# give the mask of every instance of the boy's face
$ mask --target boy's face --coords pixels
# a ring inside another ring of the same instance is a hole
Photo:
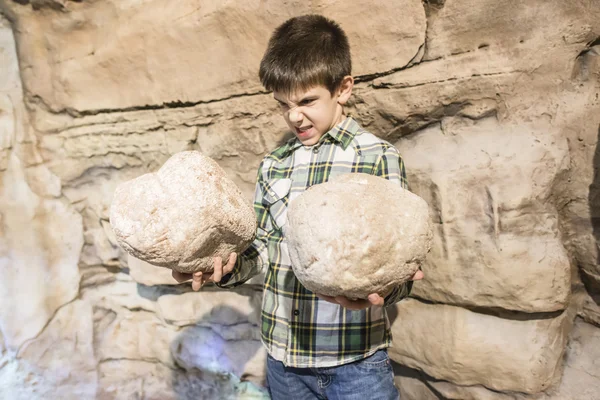
[[[303,145],[308,146],[316,144],[322,136],[343,120],[343,106],[350,96],[353,85],[353,78],[347,75],[338,89],[332,95],[325,86],[317,86],[305,91],[297,91],[292,94],[287,94],[280,92],[274,92],[274,97],[280,105],[286,123]]]

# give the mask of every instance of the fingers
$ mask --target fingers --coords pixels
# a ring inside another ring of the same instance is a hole
[[[234,269],[237,258],[237,254],[232,252],[225,267],[223,266],[221,257],[214,257],[214,269],[213,274],[198,272],[191,274],[182,273],[174,270],[172,270],[172,276],[177,282],[181,283],[186,281],[192,279],[192,289],[197,292],[207,281],[220,282],[223,276],[224,275],[230,272]]]
[[[213,262],[214,262],[212,278],[213,282],[220,282],[221,279],[223,275],[223,271],[222,258],[220,257],[214,257]]]
[[[237,253],[231,253],[228,260],[227,264],[224,268],[223,273],[224,275],[230,273],[234,269],[237,259]]]
[[[201,272],[197,272],[193,274],[192,283],[192,287],[193,291],[199,291],[202,286],[203,286],[204,282],[202,278],[203,278],[203,273]]]
[[[384,297],[383,297],[378,294],[374,293],[375,294],[371,294],[368,296],[368,300],[370,303],[370,305],[379,306],[383,306],[384,304]]]
[[[423,271],[419,270],[413,275],[413,276],[410,280],[414,281],[421,280],[424,278],[424,274]]]
[[[372,304],[367,300],[360,299],[356,300],[351,300],[343,296],[336,296],[335,298],[336,302],[342,306],[343,307],[352,310],[359,310],[364,309],[370,306]]]
[[[190,279],[192,279],[192,274],[187,274],[172,270],[172,276],[177,282],[181,283]]]

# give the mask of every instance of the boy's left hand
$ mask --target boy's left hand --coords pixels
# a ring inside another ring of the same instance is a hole
[[[321,295],[317,294],[317,297],[332,303],[338,304],[345,308],[352,310],[361,310],[373,306],[384,306],[384,298],[391,293],[391,289],[390,292],[385,294],[383,297],[376,293],[370,294],[367,299],[362,299],[352,300],[344,296],[329,296]],[[424,273],[419,269],[413,276],[410,280],[414,281],[424,279]]]

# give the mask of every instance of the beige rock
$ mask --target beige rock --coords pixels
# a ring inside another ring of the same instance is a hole
[[[94,307],[94,347],[98,361],[102,361],[122,358],[150,362],[159,362],[169,367],[175,366],[169,351],[169,346],[177,336],[177,329],[164,323],[152,313],[144,311],[137,311],[119,310],[119,312],[101,307]]]
[[[421,379],[418,371],[400,365],[396,363],[392,363],[394,368],[394,382],[400,393],[400,399],[405,400],[439,400],[439,398],[431,388],[428,383]]]
[[[19,66],[12,31],[0,16],[0,97],[0,174],[0,328],[3,332],[6,347],[13,351],[39,334],[57,310],[77,296],[80,276],[77,266],[83,243],[82,218],[64,198],[60,198],[60,182],[42,165],[40,156],[35,145],[36,138],[25,117],[25,107],[23,103],[23,91],[19,77]]]
[[[87,301],[95,307],[114,311],[116,313],[123,311],[145,311],[149,313],[157,313],[158,305],[156,300],[166,292],[172,292],[171,287],[149,287],[138,284],[125,274],[121,273],[112,273],[113,280],[106,282],[93,286],[82,288],[80,297]]]
[[[400,140],[397,145],[407,165],[408,178],[412,190],[427,201],[435,224],[432,250],[423,265],[426,278],[413,286],[413,294],[424,299],[451,304],[484,307],[495,307],[532,312],[544,312],[564,309],[569,301],[570,291],[570,263],[561,240],[558,212],[549,199],[554,181],[567,167],[568,155],[565,141],[554,135],[551,127],[540,120],[537,126],[501,124],[493,117],[474,121],[461,118],[453,124],[451,129],[429,128],[419,134]]]
[[[545,390],[554,383],[555,373],[560,364],[566,343],[570,320],[567,311],[558,316],[542,315],[532,320],[530,316],[516,314],[503,318],[474,312],[458,307],[425,303],[412,299],[408,299],[396,305],[398,313],[392,325],[393,347],[389,350],[391,359],[412,368],[421,369],[432,377],[450,381],[460,385],[481,385],[497,391],[515,391],[527,393],[535,393]]]
[[[128,261],[129,273],[132,279],[137,282],[147,286],[160,285],[175,285],[180,284],[172,277],[172,273],[169,269],[160,268],[138,259],[128,254]]]
[[[395,183],[382,178],[364,174],[345,174],[328,182],[312,187],[292,201],[288,211],[285,231],[294,273],[306,288],[316,293],[332,296],[342,295],[352,298],[365,298],[372,293],[384,293],[392,287],[405,282],[414,275],[431,247],[432,231],[427,205],[422,199]]]
[[[259,1],[204,2],[200,8],[194,0],[181,0],[175,8],[168,0],[135,1],[126,3],[115,0],[97,3],[63,1],[61,7],[36,10],[31,7],[3,1],[14,14],[22,57],[25,87],[54,111],[64,110],[77,111],[114,110],[138,106],[189,103],[226,98],[244,93],[255,93],[262,90],[257,74],[259,63],[272,30],[291,16],[317,12],[334,18],[346,29],[354,48],[354,74],[367,75],[403,66],[416,56],[425,39],[426,21],[424,8],[419,0],[383,0],[376,2],[359,2],[349,9],[342,0],[297,1],[283,3],[274,0]],[[361,24],[355,23],[360,14]],[[360,51],[366,47],[373,51]],[[100,15],[103,23],[97,23]]]
[[[600,32],[600,9],[593,0],[556,0],[517,2],[513,0],[388,0],[353,3],[351,8],[341,0],[301,2],[251,1],[204,2],[152,0],[86,2],[62,0],[0,0],[0,14],[12,19],[19,48],[18,64],[9,22],[0,15],[0,190],[13,193],[0,195],[0,398],[13,400],[62,399],[157,399],[240,398],[239,382],[166,366],[171,331],[186,323],[200,323],[228,343],[236,338],[253,343],[256,321],[246,322],[242,312],[255,306],[233,294],[239,305],[210,293],[181,295],[190,285],[171,286],[170,270],[155,267],[156,275],[131,268],[127,277],[127,258],[106,230],[110,203],[117,184],[158,169],[173,153],[196,149],[217,161],[250,201],[261,157],[279,143],[286,127],[270,94],[261,94],[255,71],[271,29],[294,13],[321,12],[338,20],[349,33],[358,83],[349,109],[366,128],[394,143],[403,137],[417,146],[409,153],[403,151],[412,188],[441,216],[432,254],[436,262],[425,266],[426,281],[415,284],[415,295],[460,305],[538,311],[563,308],[568,301],[562,246],[568,249],[572,264],[596,283],[600,282],[597,233],[591,218],[598,218],[597,183],[600,72],[598,50],[591,47]],[[470,379],[475,368],[492,379],[497,373],[492,364],[500,359],[501,374],[511,362],[525,380],[532,380],[556,358],[539,356],[540,341],[563,340],[551,323],[544,337],[543,326],[529,335],[489,317],[470,319],[465,331],[494,330],[510,334],[508,345],[496,336],[465,335],[463,330],[449,330],[443,347],[432,338],[434,352],[451,357],[444,349],[475,347],[453,370]],[[537,396],[495,391],[439,379],[413,380],[416,400],[435,398],[486,400],[596,400],[597,328],[579,321],[574,329],[561,385]],[[81,299],[94,305],[96,340],[90,353],[88,314],[70,312],[81,273]],[[430,162],[441,169],[457,159],[464,175],[454,177],[422,166],[429,155],[443,159]],[[438,311],[426,321],[432,326],[462,325],[460,318]],[[600,314],[592,296],[578,313],[592,323]],[[100,356],[97,393],[88,369],[96,351]],[[550,322],[536,314],[517,314],[527,326]],[[25,342],[27,361],[15,358],[14,351]],[[412,345],[425,350],[431,345],[428,337]],[[184,344],[197,362],[193,338]],[[494,203],[497,207],[499,235],[495,234]],[[436,147],[420,139],[430,135]],[[220,324],[229,319],[237,322],[230,327]],[[487,344],[494,349],[479,357]],[[562,158],[569,169],[558,167]]]
[[[0,359],[0,399],[37,400],[58,398],[70,400],[95,398],[98,383],[93,343],[92,314],[90,305],[83,301],[76,300],[60,309],[39,336],[23,345],[16,356],[6,355]]]
[[[176,361],[177,365],[187,370],[197,369],[219,375],[233,375],[239,378],[252,376],[253,380],[264,384],[266,375],[266,352],[259,338],[252,339],[236,338],[226,339],[211,328],[199,326],[193,326],[184,329],[172,343],[171,350],[173,357]]]
[[[490,390],[478,385],[474,386],[461,386],[445,381],[433,379],[408,368],[398,368],[396,379],[404,399],[411,400],[439,399],[440,397],[450,400],[595,400],[600,392],[600,370],[598,349],[600,349],[600,331],[593,326],[577,319],[569,337],[569,342],[566,350],[564,370],[561,380],[554,386],[550,387],[547,391],[537,394],[528,395],[516,392],[507,392],[503,393]]]
[[[557,389],[550,392],[542,400],[593,400],[597,399],[600,392],[600,329],[577,318],[574,327],[569,338],[569,342],[566,353],[564,370],[561,382]]]
[[[225,379],[221,376],[211,376],[205,372],[193,371],[184,371],[180,369],[171,369],[159,363],[125,360],[109,360],[99,364],[99,388],[96,399],[101,400],[122,400],[139,399],[182,400],[212,399],[235,400],[268,400],[269,397],[265,390],[261,390],[249,382],[241,382],[235,379]]]
[[[583,305],[581,312],[581,316],[589,323],[594,324],[600,328],[600,295],[593,296],[586,293],[584,300]]]
[[[213,270],[213,257],[219,256],[225,261],[232,252],[240,253],[252,242],[256,229],[256,219],[252,207],[244,201],[238,188],[226,177],[224,172],[214,161],[198,152],[181,152],[171,157],[155,174],[147,174],[118,186],[111,206],[110,221],[120,245],[135,257],[155,265],[169,268],[186,273]]]
[[[158,314],[165,322],[177,326],[185,326],[200,323],[204,324],[229,325],[251,322],[258,326],[260,315],[260,303],[262,299],[262,291],[243,288],[225,291],[220,289],[212,290],[207,288],[199,292],[190,292],[182,294],[164,294],[157,299]]]

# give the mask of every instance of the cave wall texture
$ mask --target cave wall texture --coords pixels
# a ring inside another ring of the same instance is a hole
[[[108,221],[108,210],[117,184],[158,168],[175,152],[196,149],[218,161],[250,201],[261,156],[288,137],[276,104],[257,79],[258,65],[272,29],[291,16],[317,12],[337,20],[350,36],[357,84],[349,110],[368,130],[397,145],[406,163],[411,190],[428,201],[435,224],[434,246],[423,267],[427,279],[415,284],[413,296],[392,310],[396,379],[404,399],[576,400],[600,398],[600,126],[600,0],[373,0],[369,1],[181,0],[0,0],[0,399],[178,399],[263,397],[265,354],[258,337],[261,277],[232,292],[210,288],[194,294],[188,284],[177,285],[168,272],[129,257],[117,246]]]

